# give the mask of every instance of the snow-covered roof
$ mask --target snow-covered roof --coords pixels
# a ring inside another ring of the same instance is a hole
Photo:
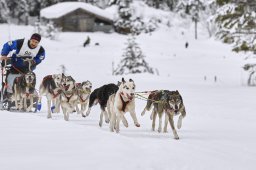
[[[99,18],[110,21],[113,21],[113,15],[104,10],[90,4],[82,2],[61,2],[63,3],[58,3],[49,7],[47,7],[41,10],[40,13],[41,17],[43,17],[49,19],[54,19],[59,18],[65,15],[78,9],[81,9],[86,11],[97,16]]]

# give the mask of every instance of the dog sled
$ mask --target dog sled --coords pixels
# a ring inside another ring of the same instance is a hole
[[[10,73],[11,65],[9,60],[5,60],[7,61],[2,61],[1,66],[1,80],[2,78],[0,97],[0,110],[4,110],[16,112],[16,111],[25,112],[24,108],[22,107],[20,107],[20,104],[24,102],[19,102],[19,107],[22,109],[17,109],[15,103],[14,97],[14,93],[11,94],[7,92],[8,83],[7,82],[7,78]],[[37,112],[37,108],[39,97],[38,93],[35,89],[32,95],[33,97],[33,102],[31,111],[33,112]],[[27,99],[26,102],[27,106],[30,106],[30,100]]]

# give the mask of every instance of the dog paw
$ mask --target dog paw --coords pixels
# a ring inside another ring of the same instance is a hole
[[[51,108],[51,112],[54,113],[55,110],[55,106],[52,106]]]
[[[111,121],[109,119],[104,121],[107,123],[107,124]]]
[[[99,126],[102,127],[102,122],[99,122]]]
[[[162,130],[159,128],[158,131],[160,134]]]
[[[179,137],[177,136],[175,136],[174,139],[179,140]]]
[[[82,113],[82,117],[86,117],[87,116]]]
[[[119,133],[121,131],[118,129],[116,129],[116,133]]]
[[[150,118],[150,120],[153,120],[153,115],[151,115]]]
[[[127,128],[128,127],[128,123],[126,119],[124,122],[123,120],[123,125]]]
[[[48,120],[49,118],[53,118],[52,117],[51,115],[47,115]]]
[[[136,128],[137,127],[140,127],[140,124],[139,123],[135,123]]]
[[[40,104],[39,102],[37,105],[37,110],[39,110],[40,111],[42,106],[41,102]]]

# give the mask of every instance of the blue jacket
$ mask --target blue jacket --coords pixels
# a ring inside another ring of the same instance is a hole
[[[3,48],[1,52],[2,57],[3,56],[7,56],[11,51],[15,50],[16,52],[11,57],[12,65],[16,68],[22,71],[22,72],[28,69],[28,66],[24,64],[23,59],[22,57],[17,57],[17,55],[19,52],[23,44],[24,43],[28,43],[30,42],[25,42],[25,39],[17,39],[19,40],[10,41],[4,44]],[[33,60],[34,60],[34,65],[32,66],[32,70],[34,70],[36,65],[40,64],[43,59],[44,61],[45,55],[45,51],[43,47],[41,47],[38,52],[36,56],[35,56]]]

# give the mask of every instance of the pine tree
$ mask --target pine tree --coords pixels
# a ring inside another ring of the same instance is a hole
[[[0,0],[0,23],[4,23],[8,21],[9,13],[9,9],[7,5],[6,0]]]
[[[197,39],[197,26],[199,21],[202,14],[205,9],[205,5],[203,0],[180,0],[177,6],[176,5],[176,10],[184,16],[190,16],[195,25],[195,39]]]
[[[64,2],[64,0],[40,0],[40,4],[41,8],[44,8],[55,4],[59,2]]]
[[[154,74],[153,70],[144,59],[145,57],[141,49],[135,41],[135,37],[133,37],[128,39],[128,43],[124,53],[123,54],[123,58],[120,62],[117,68],[115,69],[113,74],[116,75],[132,74],[141,73],[149,73]]]
[[[221,6],[227,4],[231,2],[231,0],[216,0],[216,3]]]
[[[232,3],[228,3],[217,9],[222,12],[220,14],[216,14],[215,17],[216,23],[218,27],[217,37],[223,41],[224,43],[228,43],[232,44],[233,42],[234,46],[233,51],[238,52],[242,51],[246,52],[251,51],[256,51],[256,45],[255,47],[256,39],[256,35],[255,37],[256,31],[256,12],[255,14],[256,3],[250,0],[240,1],[236,0],[238,1],[233,1]]]
[[[18,20],[18,24],[24,24],[25,22],[26,26],[28,24],[29,10],[28,0],[8,0],[7,3],[8,6],[10,10],[10,14],[12,18],[17,18]]]
[[[120,1],[118,5],[118,10],[119,18],[114,22],[115,30],[119,33],[123,34],[127,34],[131,33],[132,28],[131,19],[132,13],[132,9],[130,7],[130,0],[123,0],[125,1]]]
[[[40,2],[42,1],[40,0],[28,0],[29,10],[29,15],[32,16],[39,16],[40,14],[41,6]]]
[[[163,9],[165,9],[165,7],[169,8],[169,10],[173,11],[173,10],[177,4],[179,0],[144,0],[146,3],[148,5],[155,8],[160,9],[158,8]]]
[[[131,0],[124,0],[119,2],[118,9],[119,18],[114,22],[115,31],[122,34],[129,34],[138,35],[142,32],[149,33],[147,32],[152,32],[157,29],[157,24],[154,19],[150,19],[149,21],[145,22],[141,18],[134,15],[134,11],[135,9],[130,7]]]
[[[121,0],[109,0],[108,5],[110,6],[115,5],[119,5]]]

